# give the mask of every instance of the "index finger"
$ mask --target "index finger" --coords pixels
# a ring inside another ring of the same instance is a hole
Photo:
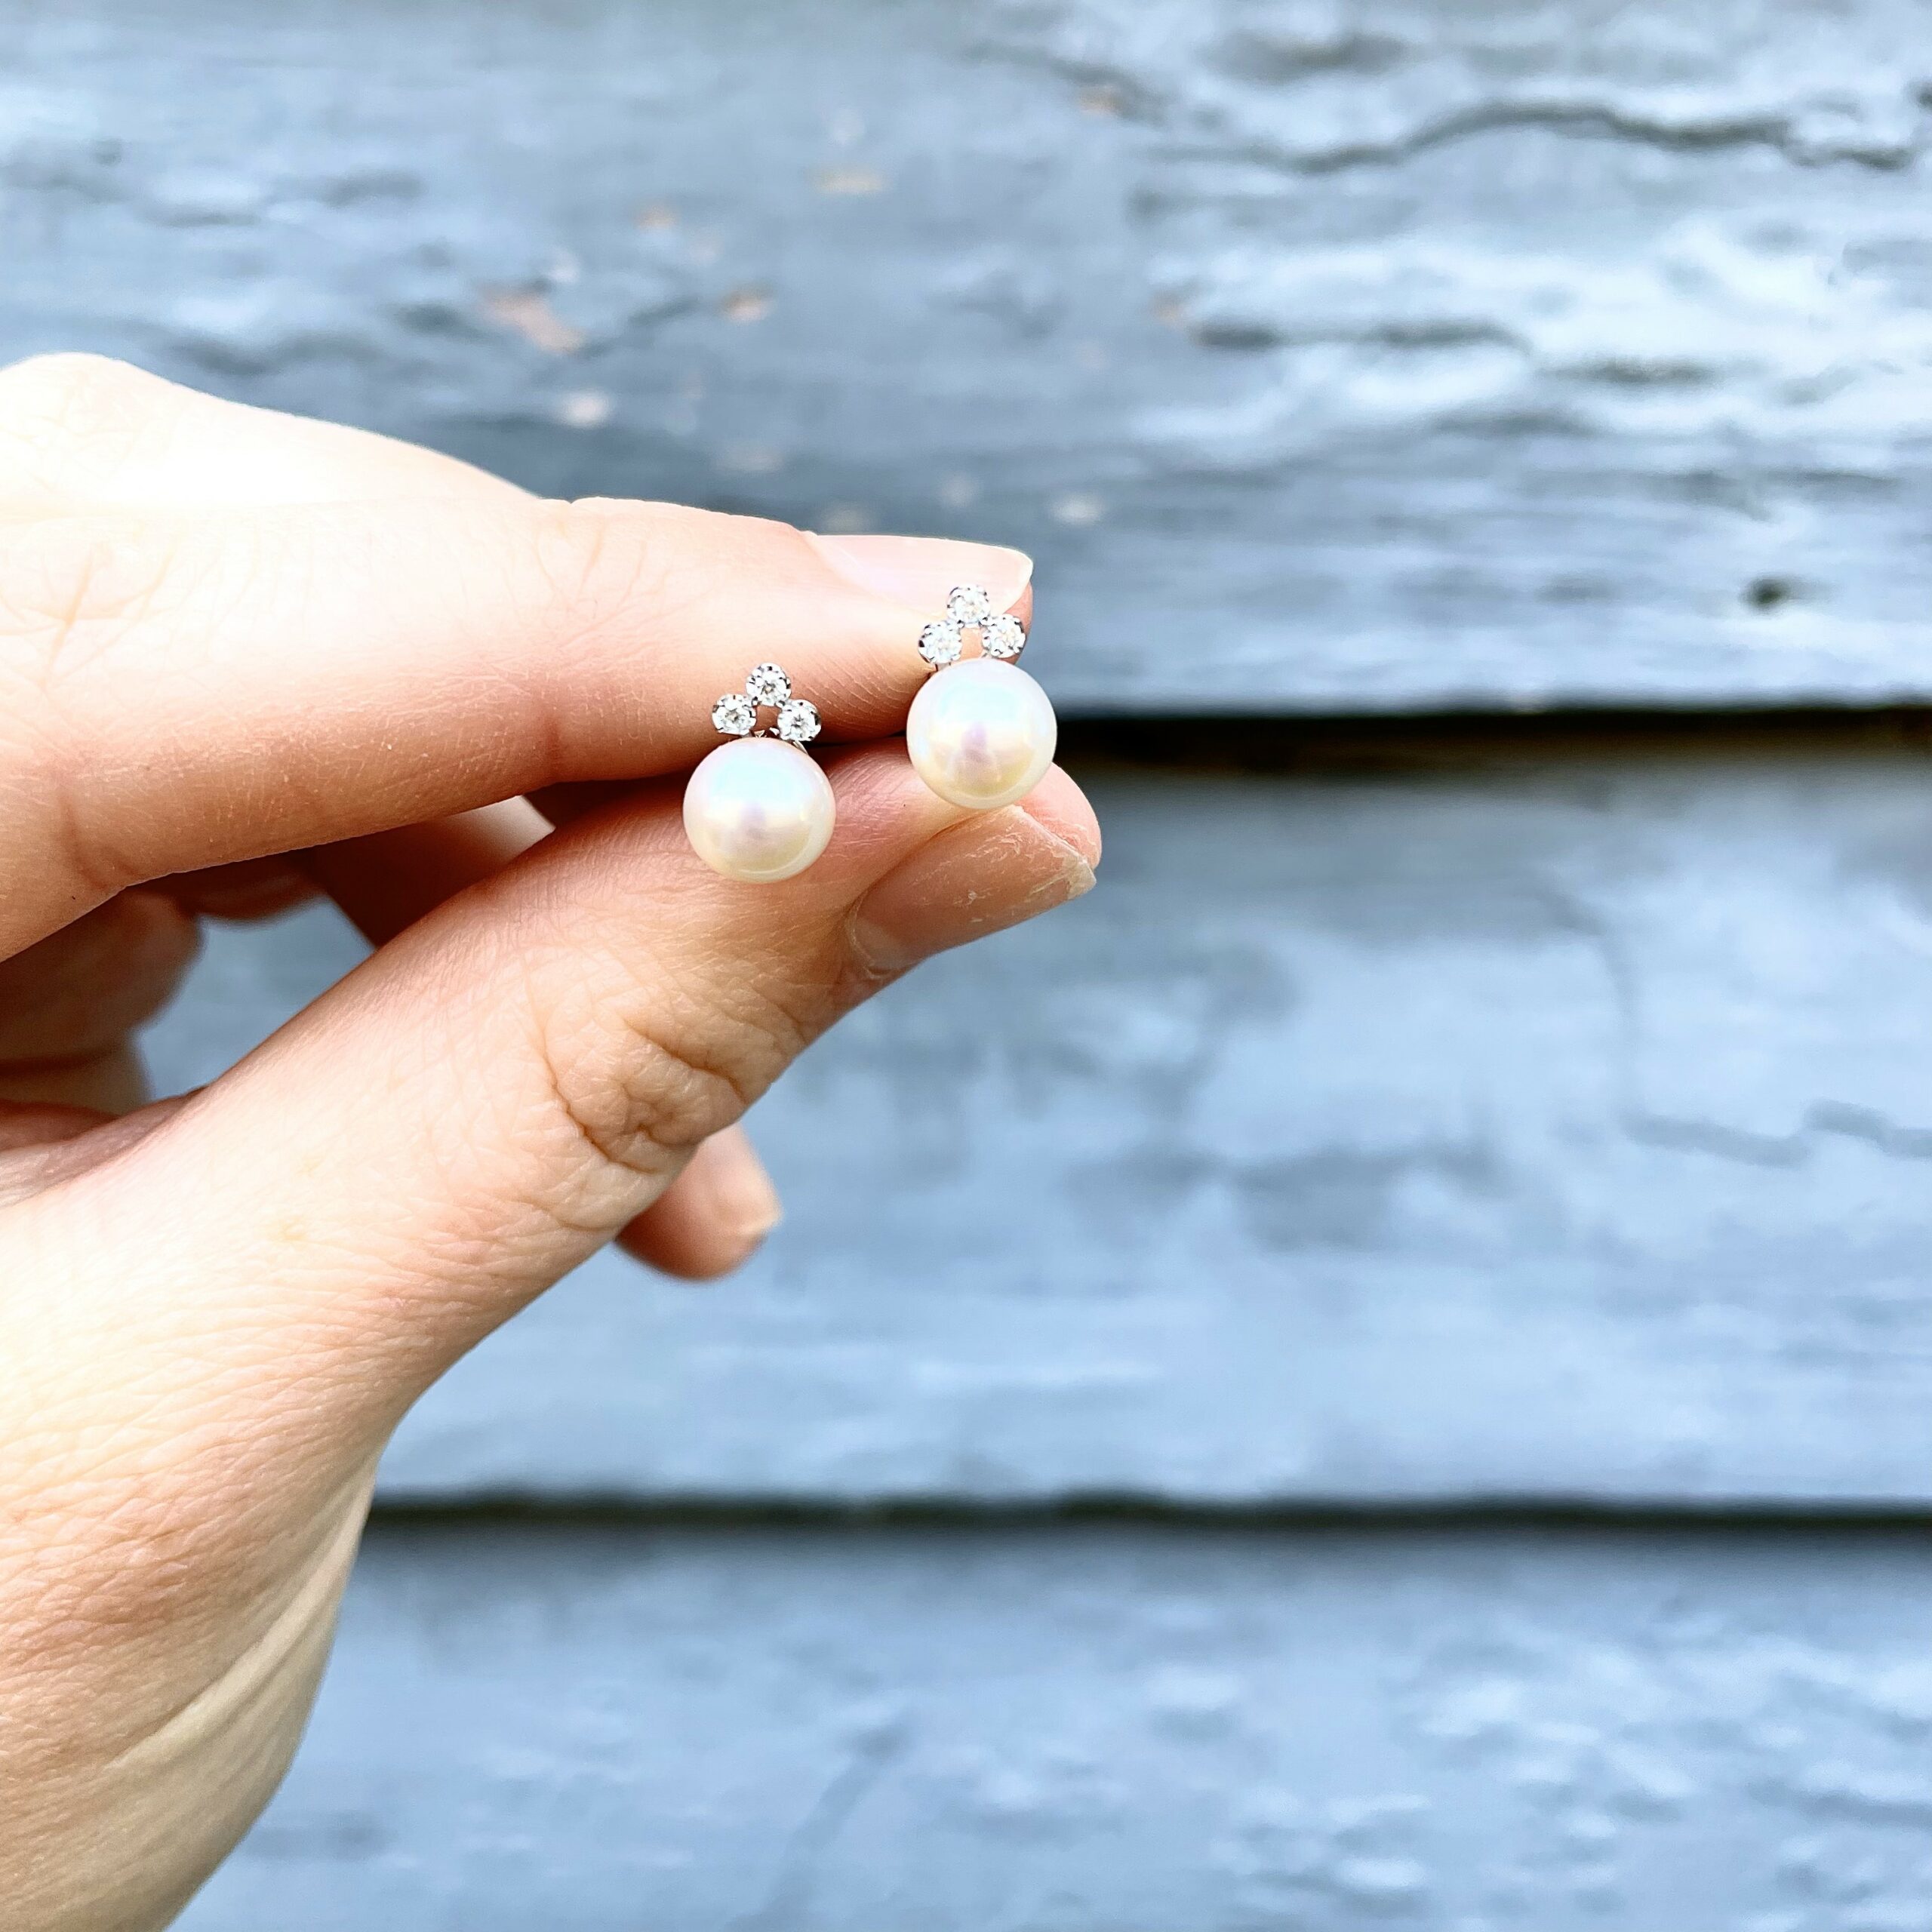
[[[1023,597],[1031,568],[1020,552],[934,540],[817,538],[781,524],[663,505],[606,500],[561,504],[504,494],[399,495],[384,470],[363,499],[180,514],[165,503],[8,523],[0,546],[0,952],[18,949],[128,885],[164,875],[355,836],[563,783],[645,776],[688,764],[715,742],[709,708],[758,661],[781,661],[838,738],[896,731],[925,670],[914,641],[955,583],[981,583],[1001,609]]]

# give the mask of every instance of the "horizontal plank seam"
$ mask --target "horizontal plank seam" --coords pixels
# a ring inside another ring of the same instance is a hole
[[[543,1496],[492,1492],[436,1497],[408,1494],[379,1495],[371,1512],[371,1523],[386,1531],[574,1528],[691,1531],[794,1527],[837,1532],[865,1528],[1027,1531],[1091,1524],[1137,1525],[1186,1531],[1315,1531],[1340,1529],[1407,1533],[1447,1529],[1477,1532],[1526,1529],[1758,1533],[1769,1529],[1851,1532],[1932,1527],[1932,1500],[1778,1498],[1485,1495],[1437,1499],[1300,1498],[1293,1502],[1220,1502],[1128,1492],[1073,1492],[1040,1499],[986,1500],[934,1494],[863,1500],[750,1495],[632,1497],[590,1494]]]
[[[1570,709],[1527,712],[1451,712],[1371,715],[1242,715],[1208,713],[1062,717],[1060,753],[1063,763],[1118,763],[1142,768],[1197,771],[1290,771],[1327,764],[1606,755],[1696,756],[1715,752],[1749,754],[1807,752],[1932,753],[1932,707],[1893,706],[1862,710],[1836,706],[1684,709]]]

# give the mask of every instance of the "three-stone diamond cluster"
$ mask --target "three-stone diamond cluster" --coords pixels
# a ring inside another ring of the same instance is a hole
[[[966,633],[976,629],[980,633],[983,651],[988,657],[1010,661],[1019,658],[1026,641],[1026,632],[1017,619],[1009,614],[994,615],[988,592],[977,586],[959,586],[949,592],[946,616],[928,623],[920,634],[917,646],[922,657],[937,670],[951,665],[961,657]]]
[[[792,745],[802,746],[819,735],[822,722],[817,707],[808,700],[792,697],[789,678],[779,666],[768,663],[756,666],[748,673],[743,692],[726,694],[718,699],[710,715],[715,729],[728,737],[773,735]],[[766,709],[774,710],[776,718],[768,731],[760,730],[760,712]]]

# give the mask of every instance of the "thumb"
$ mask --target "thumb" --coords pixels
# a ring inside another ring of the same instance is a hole
[[[11,1638],[0,1670],[0,1888],[35,1926],[160,1927],[236,1837],[285,1765],[321,1662],[377,1452],[410,1400],[451,1361],[655,1199],[697,1144],[728,1124],[825,1026],[917,956],[1057,903],[1085,887],[1098,841],[1084,801],[1055,774],[1020,808],[964,821],[915,780],[901,752],[877,746],[848,755],[835,773],[840,830],[813,870],[780,886],[736,886],[709,872],[685,846],[674,788],[661,786],[583,818],[420,921],[213,1087],[183,1101],[0,1160],[0,1178],[36,1189],[0,1208],[0,1617]]]
[[[0,1354],[20,1346],[45,1369],[37,1400],[81,1411],[132,1375],[142,1393],[129,1453],[219,1468],[232,1509],[251,1492],[281,1511],[336,1490],[428,1383],[463,1352],[651,1204],[699,1143],[731,1123],[813,1038],[915,958],[1056,905],[1091,884],[1098,832],[1077,789],[1057,772],[1021,807],[970,818],[925,791],[896,746],[851,752],[833,768],[839,830],[814,867],[783,884],[748,888],[712,875],[685,846],[674,788],[660,785],[574,823],[411,927],[239,1066],[137,1141],[0,1215],[0,1276],[9,1282]]]

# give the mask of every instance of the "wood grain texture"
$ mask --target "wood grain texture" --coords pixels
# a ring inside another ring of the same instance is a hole
[[[1932,1564],[1915,1535],[1682,1536],[1555,1531],[1241,1537],[1203,1531],[1060,1527],[1033,1534],[528,1530],[377,1534],[352,1587],[337,1660],[305,1749],[283,1796],[182,1924],[186,1932],[359,1932],[374,1926],[522,1932],[534,1926],[960,1932],[1244,1932],[1287,1927],[1611,1932],[1726,1927],[1831,1932],[1922,1924],[1932,1791]]]
[[[816,1048],[753,1115],[791,1218],[745,1275],[708,1291],[658,1284],[609,1258],[565,1285],[463,1363],[408,1423],[387,1466],[389,1494],[1026,1498],[1119,1491],[1208,1503],[1532,1497],[1924,1502],[1932,1475],[1932,786],[1918,756],[1637,755],[1243,778],[1088,772],[1109,838],[1100,889],[1067,912],[924,969]],[[202,1078],[334,970],[305,926],[224,937],[154,1048],[166,1084]]]
[[[1932,48],[1910,0],[1598,6],[1567,0],[816,0],[283,3],[0,0],[0,355],[63,345],[114,351],[236,395],[379,425],[464,453],[547,491],[664,494],[836,527],[944,528],[1025,543],[1041,558],[1041,672],[1072,709],[1340,712],[1567,704],[1853,703],[1932,694],[1932,546],[1924,522],[1932,429],[1932,248],[1925,234]]]

